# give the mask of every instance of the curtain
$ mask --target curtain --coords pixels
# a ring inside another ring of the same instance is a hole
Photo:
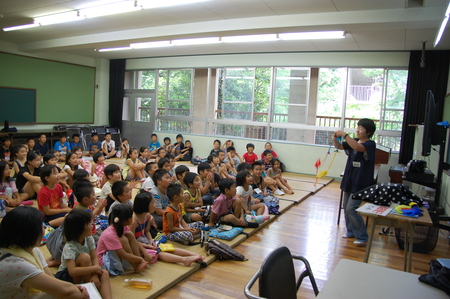
[[[110,60],[110,74],[109,97],[109,122],[110,126],[120,128],[118,129],[122,130],[123,99],[124,95],[124,83],[126,59],[120,59],[116,60]]]
[[[410,127],[409,125],[423,124],[425,118],[426,100],[426,96],[428,89],[433,92],[436,104],[436,121],[438,122],[442,120],[444,100],[446,94],[449,70],[449,57],[450,51],[425,51],[425,68],[420,67],[422,51],[411,51],[410,56],[404,114],[403,125],[400,148],[399,163],[405,165],[412,159],[414,143],[415,127]]]

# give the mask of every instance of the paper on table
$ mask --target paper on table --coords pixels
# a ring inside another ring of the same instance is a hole
[[[357,209],[356,210],[357,212],[361,212],[373,214],[383,216],[389,215],[388,214],[394,209],[391,207],[377,205],[370,203],[365,203],[365,204]]]

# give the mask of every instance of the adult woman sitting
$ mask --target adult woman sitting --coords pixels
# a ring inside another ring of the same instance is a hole
[[[0,270],[0,292],[4,298],[28,298],[38,296],[43,293],[45,293],[57,298],[70,299],[89,298],[89,295],[84,287],[78,286],[56,279],[49,269],[42,254],[38,248],[44,233],[42,222],[42,213],[35,208],[27,206],[22,206],[13,210],[6,215],[0,225]]]

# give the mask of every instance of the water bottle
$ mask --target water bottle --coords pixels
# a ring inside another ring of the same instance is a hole
[[[207,242],[208,242],[209,238],[210,228],[208,224],[205,224],[201,229],[201,247],[203,247],[204,243]]]
[[[136,288],[144,289],[148,289],[148,290],[152,288],[152,280],[150,279],[133,278],[131,279],[125,279],[125,283],[129,284],[131,287]]]
[[[13,195],[12,191],[12,188],[8,187],[5,189],[5,196],[8,198],[12,198],[12,193]]]

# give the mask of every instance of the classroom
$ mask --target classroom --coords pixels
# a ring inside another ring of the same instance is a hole
[[[450,121],[449,71],[450,67],[450,39],[448,30],[436,41],[442,21],[448,18],[448,0],[414,0],[394,1],[344,0],[297,1],[287,0],[190,0],[156,5],[150,1],[50,1],[38,0],[27,3],[0,3],[0,101],[0,124],[7,120],[18,132],[11,135],[13,144],[24,142],[30,133],[37,143],[38,132],[45,132],[50,145],[57,141],[59,132],[70,126],[98,127],[106,125],[119,130],[121,138],[127,138],[133,147],[147,146],[152,133],[156,133],[161,143],[166,136],[174,142],[178,133],[193,144],[194,155],[207,159],[215,139],[232,140],[237,151],[242,155],[250,142],[259,156],[269,140],[294,182],[300,176],[315,178],[320,170],[331,180],[304,198],[285,196],[298,202],[235,248],[249,255],[265,243],[265,234],[273,237],[269,230],[282,229],[293,213],[307,219],[304,209],[309,206],[317,213],[311,199],[329,195],[334,202],[323,203],[330,214],[314,216],[331,222],[326,234],[337,234],[329,242],[346,248],[340,239],[345,224],[335,226],[340,194],[339,184],[348,159],[343,150],[335,153],[332,145],[334,131],[341,130],[356,138],[358,119],[372,118],[377,126],[374,139],[378,149],[388,154],[387,160],[377,166],[377,183],[390,183],[395,167],[404,167],[413,159],[424,160],[437,182],[437,204],[445,215],[450,215],[449,133],[447,128],[441,141],[430,144],[429,153],[423,155],[424,141],[429,133],[422,125],[426,122],[427,91],[432,90],[436,104],[433,122]],[[185,280],[160,296],[164,298],[196,297],[195,282],[204,281],[213,297],[225,291],[200,274],[209,268],[182,275]],[[243,280],[235,283],[227,297],[244,297],[243,287],[272,250],[291,241],[276,237],[265,250],[258,253],[241,274]],[[441,230],[437,249],[420,258],[414,252],[414,262],[421,261],[413,273],[422,274],[427,270],[427,260],[448,256],[448,247],[441,243],[449,231]],[[320,264],[317,277],[320,290],[339,261],[340,254],[329,253],[330,265]],[[380,262],[380,251],[373,249],[374,262],[398,270],[402,269],[401,257],[394,265]],[[404,182],[420,198],[428,192],[421,184]],[[396,246],[395,242],[375,239],[373,243],[391,252]],[[223,262],[214,262],[211,267],[223,267],[223,273],[233,273]],[[297,250],[290,250],[308,258],[307,247]],[[361,248],[354,259],[362,262],[365,250]],[[403,250],[393,254],[402,257]],[[307,295],[314,295],[309,287]],[[344,258],[354,254],[346,252]]]

